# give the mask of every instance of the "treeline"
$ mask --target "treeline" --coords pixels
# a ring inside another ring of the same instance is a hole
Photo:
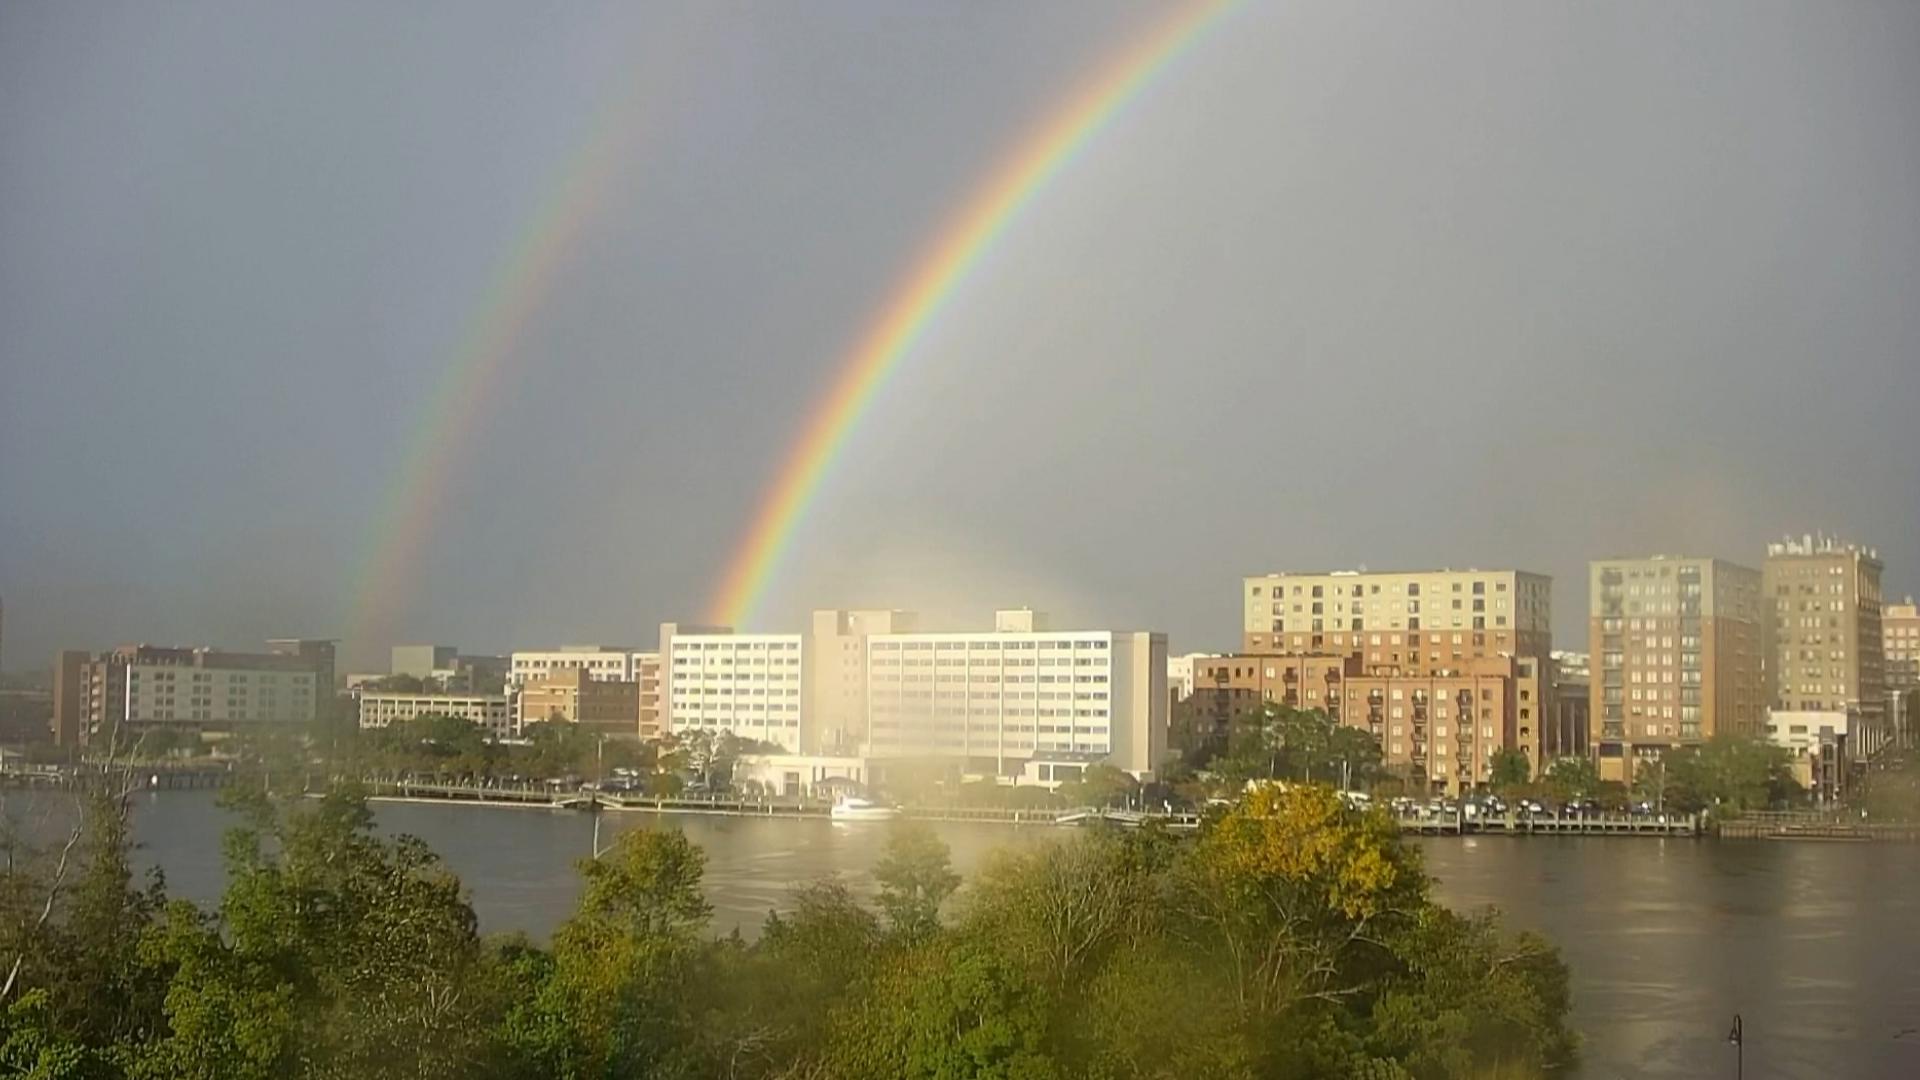
[[[1196,840],[1153,831],[1096,832],[1001,854],[963,888],[932,832],[905,824],[891,834],[871,902],[836,880],[806,884],[753,941],[710,933],[701,851],[677,832],[634,829],[582,867],[581,904],[545,946],[522,937],[482,937],[460,884],[418,840],[378,837],[365,802],[351,791],[279,805],[248,795],[225,850],[231,884],[216,911],[166,897],[159,881],[136,885],[129,870],[125,815],[113,799],[97,796],[64,854],[57,843],[32,860],[17,843],[0,884],[0,948],[11,971],[0,994],[0,1072],[49,1080],[361,1078],[882,1078],[1533,1077],[1569,1061],[1567,970],[1547,943],[1438,906],[1416,855],[1383,819],[1349,813],[1326,788],[1260,792],[1213,819]]]

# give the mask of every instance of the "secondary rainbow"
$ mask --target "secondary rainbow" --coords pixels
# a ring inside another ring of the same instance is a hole
[[[1212,0],[1184,5],[1110,59],[1012,149],[946,222],[861,336],[802,429],[730,560],[708,614],[713,621],[736,627],[747,626],[833,462],[885,383],[963,281],[1030,202],[1131,101],[1227,11],[1237,0]]]
[[[414,427],[402,465],[390,483],[359,560],[350,618],[349,641],[385,640],[392,631],[398,601],[410,594],[409,579],[419,571],[421,554],[442,508],[449,483],[473,432],[481,428],[514,357],[522,333],[551,290],[554,278],[601,204],[610,179],[644,127],[646,101],[637,81],[630,91],[607,102],[590,125],[579,149],[556,170],[554,179],[495,270],[483,298]]]

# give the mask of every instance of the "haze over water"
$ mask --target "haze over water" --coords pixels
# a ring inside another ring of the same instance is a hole
[[[1573,1023],[1586,1037],[1579,1077],[1677,1080],[1732,1074],[1731,1048],[1723,1042],[1735,1011],[1746,1020],[1746,1075],[1755,1080],[1920,1075],[1920,898],[1920,846],[1742,841],[1482,837],[1418,839],[1443,901],[1462,911],[1498,904],[1513,927],[1544,932],[1561,950],[1573,973]],[[420,836],[468,887],[483,931],[524,931],[544,938],[572,909],[579,893],[571,864],[590,851],[593,822],[576,812],[382,802],[374,805],[381,829]],[[821,820],[611,813],[602,818],[602,844],[617,830],[646,825],[680,828],[705,851],[714,932],[755,932],[768,910],[782,906],[792,885],[835,873],[863,889],[884,838],[884,826],[839,825]],[[174,894],[213,904],[223,886],[218,837],[233,822],[205,791],[143,795],[135,816],[141,857],[164,868]],[[940,823],[957,869],[970,875],[998,848],[1044,842],[1065,830]]]

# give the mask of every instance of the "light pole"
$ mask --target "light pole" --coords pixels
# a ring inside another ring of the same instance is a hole
[[[1741,1014],[1735,1013],[1732,1026],[1726,1040],[1736,1048],[1736,1080],[1743,1080],[1743,1051],[1744,1047],[1743,1024]]]

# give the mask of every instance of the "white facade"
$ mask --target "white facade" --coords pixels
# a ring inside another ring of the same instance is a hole
[[[509,738],[517,734],[507,694],[481,694],[383,693],[369,692],[361,694],[359,702],[359,725],[362,729],[384,728],[396,721],[405,721],[428,715],[447,715],[468,720],[482,727],[493,738]]]
[[[804,692],[803,635],[795,634],[676,634],[666,643],[671,656],[663,659],[669,733],[701,729],[777,744],[790,753],[800,752]]]
[[[575,668],[584,669],[591,679],[602,681],[634,681],[634,658],[639,654],[629,648],[597,645],[576,645],[549,651],[517,651],[512,653],[507,678],[507,688],[516,690],[528,680]]]
[[[178,664],[133,663],[127,666],[124,716],[129,723],[203,723],[207,724],[298,723],[310,721],[316,716],[315,675],[310,671],[207,667]]]
[[[1103,631],[1062,631],[1025,633],[926,633],[875,635],[867,638],[867,724],[861,738],[868,754],[877,757],[953,756],[993,760],[1000,776],[1016,772],[1026,759],[1059,752],[1100,756],[1136,775],[1152,773],[1165,753],[1167,720],[1165,637],[1160,635]]]

